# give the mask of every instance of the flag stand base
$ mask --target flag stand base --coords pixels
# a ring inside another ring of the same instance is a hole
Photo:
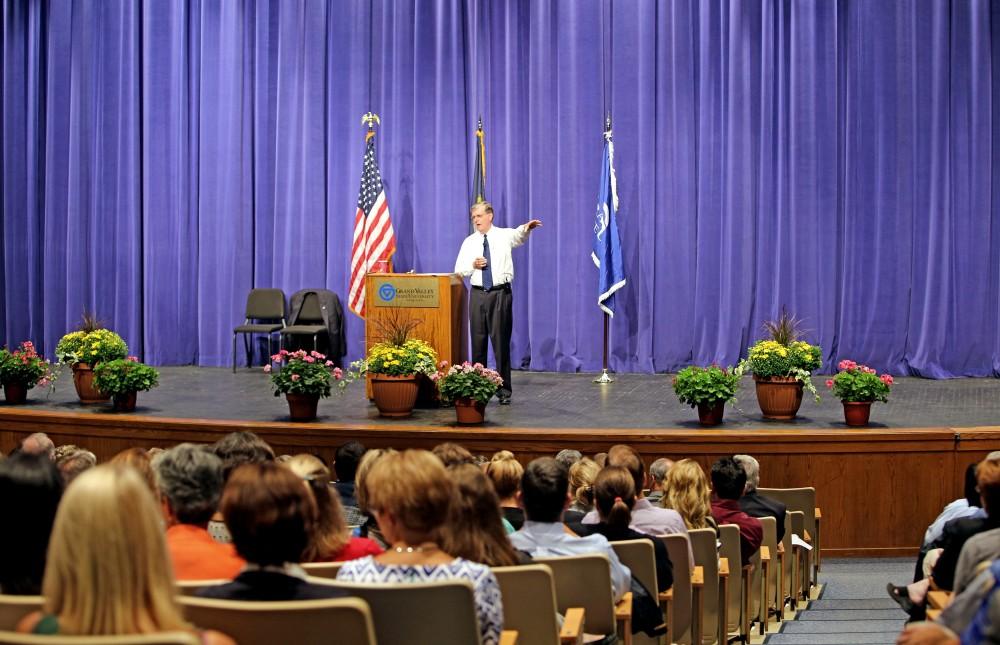
[[[604,384],[608,383],[612,383],[616,380],[610,376],[607,369],[603,369],[602,374],[593,380],[594,383]]]

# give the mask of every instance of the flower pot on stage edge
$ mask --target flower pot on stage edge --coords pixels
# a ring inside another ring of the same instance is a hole
[[[706,367],[690,366],[680,370],[672,380],[672,386],[680,402],[698,408],[699,422],[702,426],[715,426],[722,423],[726,402],[734,401],[743,372],[730,367],[722,368],[716,365]]]
[[[6,403],[13,405],[26,403],[27,398],[28,388],[24,383],[6,382],[3,385]]]
[[[131,412],[135,410],[137,401],[137,392],[128,392],[113,395],[112,400],[113,406],[113,410],[121,412]]]
[[[456,413],[457,423],[463,425],[479,425],[484,424],[486,404],[472,398],[461,398],[454,401]]]
[[[702,403],[697,405],[700,425],[708,427],[716,426],[721,424],[724,416],[725,401],[712,404],[706,404]]]
[[[316,419],[319,400],[320,396],[317,394],[297,394],[289,392],[285,394],[289,409],[290,417],[292,421],[312,421]]]
[[[416,375],[408,375],[396,376],[374,373],[371,376],[373,400],[381,416],[391,418],[403,418],[411,416],[417,398],[418,386]]]
[[[103,403],[109,401],[111,396],[100,391],[94,383],[94,373],[92,368],[89,364],[83,363],[77,363],[72,366],[73,374],[73,380],[75,388],[81,403],[86,404]]]
[[[0,382],[4,386],[6,402],[10,404],[23,404],[26,400],[28,391],[36,386],[51,388],[56,376],[52,370],[49,361],[37,353],[32,342],[25,340],[13,351],[6,348],[0,349]]]
[[[794,377],[760,377],[754,374],[758,403],[764,418],[779,420],[791,420],[795,418],[801,405],[803,393],[803,383]]]
[[[853,427],[867,426],[869,422],[871,404],[877,401],[886,402],[894,381],[892,376],[884,373],[879,376],[875,369],[845,358],[838,363],[839,373],[831,379],[827,380],[826,384],[843,403],[846,425]]]
[[[871,406],[873,401],[857,402],[850,402],[844,401],[843,404],[845,420],[846,425],[853,427],[863,427],[869,424]]]
[[[126,358],[104,361],[95,365],[93,373],[93,386],[99,390],[104,396],[111,396],[114,400],[114,410],[119,411],[131,411],[135,409],[136,392],[148,391],[158,385],[159,374],[156,369],[140,362],[133,355]]]

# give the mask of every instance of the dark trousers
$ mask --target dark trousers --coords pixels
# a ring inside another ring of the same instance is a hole
[[[503,380],[503,384],[497,393],[502,396],[511,396],[511,376],[510,343],[512,332],[512,295],[509,287],[487,291],[475,288],[471,288],[469,311],[472,361],[487,365],[488,341],[492,344],[498,372]]]

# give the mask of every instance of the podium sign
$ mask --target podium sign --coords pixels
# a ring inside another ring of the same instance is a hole
[[[416,308],[438,308],[440,304],[438,278],[431,276],[413,276],[402,278],[392,274],[385,274],[381,276],[372,276],[375,296],[372,300],[375,307]]]

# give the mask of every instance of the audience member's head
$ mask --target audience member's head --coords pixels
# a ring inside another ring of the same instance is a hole
[[[280,566],[286,563],[300,562],[313,534],[317,520],[316,503],[301,479],[289,469],[272,462],[244,465],[233,471],[224,489],[220,508],[238,554],[250,563],[263,566]]]
[[[584,457],[580,451],[572,449],[562,449],[555,457],[555,459],[564,465],[568,470],[574,464]]]
[[[651,481],[650,486],[651,490],[663,490],[663,484],[665,476],[674,463],[673,461],[667,458],[659,458],[650,465],[649,472]]]
[[[333,464],[333,469],[338,482],[351,482],[355,480],[358,467],[367,449],[361,442],[352,440],[344,444],[337,448]]]
[[[62,455],[56,462],[57,467],[64,481],[67,486],[81,474],[97,465],[97,459],[95,454],[83,448],[78,447],[74,450],[70,451],[65,451]]]
[[[559,522],[563,512],[569,502],[568,488],[569,484],[567,468],[553,458],[544,457],[536,459],[529,463],[522,478],[521,491],[521,499],[527,520],[550,523]]]
[[[970,463],[965,470],[964,483],[964,497],[970,507],[980,507],[981,501],[977,487],[976,478],[976,463]]]
[[[512,566],[518,564],[518,558],[506,535],[501,518],[498,496],[488,477],[476,465],[462,465],[449,469],[449,474],[457,487],[457,495],[451,505],[449,515],[442,532],[442,549],[451,555],[491,566]]]
[[[602,521],[611,528],[621,530],[627,529],[631,521],[631,512],[634,506],[636,498],[634,480],[631,473],[623,467],[615,466],[610,466],[601,470],[594,481],[594,494],[595,506]]]
[[[439,533],[448,516],[451,504],[456,495],[456,487],[440,459],[430,452],[419,450],[406,450],[385,455],[374,463],[366,481],[369,507],[375,515],[380,529],[390,544],[400,542],[416,546],[422,542],[439,542]]]
[[[520,463],[510,451],[503,450],[495,453],[486,468],[486,474],[490,480],[501,502],[516,503],[514,499],[519,488],[524,469]]]
[[[188,629],[175,598],[175,588],[160,515],[153,496],[139,474],[123,465],[106,464],[85,472],[67,490],[56,517],[43,584],[44,612],[57,616],[61,631],[72,634],[91,635],[135,634]]]
[[[1000,459],[991,459],[987,458],[978,464],[976,471],[976,479],[984,509],[989,516],[1000,514]]]
[[[641,457],[637,451],[628,445],[622,444],[618,444],[609,449],[606,466],[615,466],[624,467],[632,475],[636,491],[637,497],[642,497],[642,493],[645,483],[645,469]]]
[[[593,460],[603,469],[607,464],[608,453],[604,452],[594,454]]]
[[[759,463],[753,456],[742,454],[734,455],[733,459],[743,468],[746,474],[745,494],[750,494],[756,491],[759,485],[760,474]]]
[[[56,466],[45,456],[20,452],[0,461],[0,505],[5,526],[0,531],[0,592],[5,594],[26,595],[40,595],[48,543],[64,484]]]
[[[355,496],[359,510],[363,513],[369,513],[369,489],[367,483],[368,475],[375,464],[381,459],[387,455],[397,452],[390,448],[377,448],[367,450],[358,466],[355,478]]]
[[[582,458],[571,466],[568,472],[570,493],[577,505],[582,509],[591,510],[593,506],[593,483],[601,469],[596,462],[588,458]]]
[[[74,444],[63,444],[56,447],[54,451],[54,455],[52,459],[57,465],[62,460],[81,449],[80,447]],[[20,449],[18,452],[22,452]]]
[[[743,494],[747,479],[746,471],[732,456],[719,458],[712,466],[711,475],[712,489],[718,498],[730,500],[738,500]]]
[[[295,474],[305,481],[316,502],[318,515],[315,529],[302,559],[307,562],[330,559],[340,552],[350,541],[350,533],[346,523],[344,511],[339,496],[330,484],[330,471],[319,458],[308,454],[300,454],[292,457],[285,465]]]
[[[446,467],[451,467],[464,464],[475,464],[475,457],[467,449],[460,445],[452,442],[445,442],[434,447],[432,451]]]
[[[223,488],[222,461],[214,454],[204,447],[190,443],[182,443],[157,455],[153,462],[160,497],[165,503],[165,512],[170,524],[187,524],[206,527],[218,507]]]
[[[289,454],[282,454],[275,457],[274,461],[278,464],[284,465],[291,461],[293,456]]]
[[[689,529],[709,528],[711,513],[711,500],[708,480],[701,466],[693,459],[683,459],[674,463],[667,473],[663,485],[664,493],[661,502],[662,507],[673,509],[678,512]]]
[[[156,480],[156,476],[151,463],[152,457],[147,450],[137,447],[133,447],[122,451],[115,455],[110,461],[110,463],[121,463],[133,468],[140,474],[156,497],[160,496]]]
[[[256,434],[248,431],[238,431],[227,435],[215,443],[212,447],[213,452],[220,458],[223,464],[223,476],[226,481],[235,469],[244,464],[256,464],[274,461],[275,456],[272,448]]]
[[[44,455],[51,460],[55,460],[55,443],[44,433],[38,432],[30,435],[21,442],[20,450],[22,452],[34,455]]]

